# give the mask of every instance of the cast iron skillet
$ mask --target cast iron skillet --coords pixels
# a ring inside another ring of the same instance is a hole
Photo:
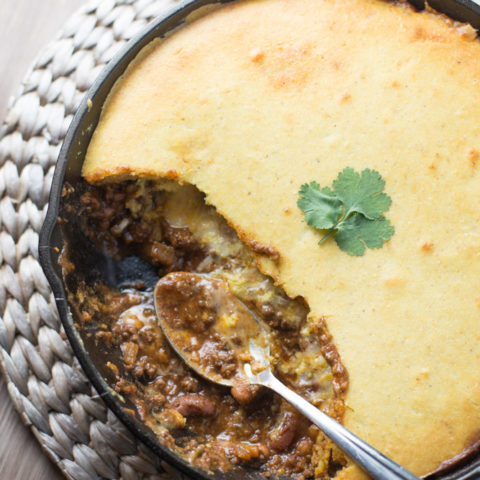
[[[160,37],[181,24],[189,14],[200,7],[221,2],[213,0],[193,0],[177,7],[165,16],[154,21],[139,35],[130,41],[123,51],[112,60],[95,82],[81,103],[64,140],[53,179],[49,207],[39,241],[39,254],[41,264],[53,290],[60,317],[75,354],[88,377],[108,406],[135,436],[143,442],[157,454],[159,459],[166,461],[193,478],[249,480],[259,479],[259,475],[253,470],[238,468],[228,473],[213,472],[209,474],[193,467],[178,455],[159,443],[153,432],[140,421],[126,412],[124,408],[136,409],[112,391],[108,384],[112,379],[112,372],[104,365],[115,353],[98,347],[75,327],[75,312],[71,311],[66,298],[66,292],[58,257],[65,243],[69,245],[76,267],[74,275],[67,276],[68,289],[73,290],[80,280],[93,281],[99,279],[113,286],[119,286],[123,283],[141,279],[148,285],[154,284],[157,278],[154,270],[142,260],[132,258],[116,262],[92,250],[86,239],[79,236],[77,228],[60,228],[58,220],[61,211],[61,194],[65,183],[76,186],[81,180],[81,168],[90,139],[99,119],[102,106],[111,88],[140,50],[155,38]],[[446,463],[440,471],[429,476],[428,480],[480,480],[480,441],[469,454]],[[480,5],[470,0],[429,0],[431,6],[457,20],[471,23],[475,28],[480,29]],[[423,0],[409,0],[418,10],[425,7]]]

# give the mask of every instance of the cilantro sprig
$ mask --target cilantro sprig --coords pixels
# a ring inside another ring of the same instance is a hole
[[[365,168],[360,174],[350,167],[346,167],[333,182],[332,187],[322,187],[315,181],[303,184],[299,191],[298,207],[305,213],[305,220],[308,225],[320,230],[328,230],[319,242],[320,246],[332,235],[341,250],[355,256],[362,256],[367,248],[379,248],[394,235],[394,229],[389,220],[382,215],[390,208],[391,198],[384,192],[385,182],[377,171]]]

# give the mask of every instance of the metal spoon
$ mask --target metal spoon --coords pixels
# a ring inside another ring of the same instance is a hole
[[[375,480],[419,480],[417,477],[385,456],[286,386],[274,376],[271,370],[268,342],[268,334],[260,325],[257,319],[239,299],[233,295],[225,282],[203,275],[184,272],[175,272],[167,275],[158,281],[154,290],[155,308],[160,325],[167,339],[175,351],[194,371],[211,381],[231,387],[239,375],[253,385],[261,385],[271,389],[280,395],[316,425],[347,455],[360,466]],[[219,370],[223,366],[208,364],[219,347],[232,351],[237,361],[231,361],[225,375]]]

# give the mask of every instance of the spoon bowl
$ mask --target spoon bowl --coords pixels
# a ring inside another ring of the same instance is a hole
[[[154,303],[158,321],[165,336],[176,353],[197,373],[208,380],[231,388],[239,378],[245,379],[244,365],[253,360],[249,351],[249,343],[254,345],[269,358],[269,334],[256,317],[241,300],[231,293],[226,282],[206,275],[187,272],[174,272],[162,277],[157,283],[154,289]]]

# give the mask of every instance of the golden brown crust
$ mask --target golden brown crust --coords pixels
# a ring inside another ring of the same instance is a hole
[[[429,13],[421,13],[376,0],[256,0],[227,5],[177,31],[131,69],[111,97],[90,146],[83,172],[88,180],[97,181],[121,174],[163,176],[175,171],[179,180],[195,184],[241,236],[274,248],[280,255],[279,263],[258,255],[257,262],[293,297],[303,295],[316,319],[324,316],[350,377],[345,425],[417,474],[427,473],[467,448],[480,423],[480,387],[477,376],[480,365],[480,296],[478,292],[480,273],[480,171],[476,153],[480,151],[480,46],[468,29]],[[299,185],[314,179],[327,186],[345,166],[377,169],[386,180],[386,191],[394,200],[388,216],[397,230],[390,243],[357,259],[341,252],[332,240],[318,247],[319,234],[306,226],[296,204]],[[338,478],[351,480],[362,476],[358,469],[349,466]]]
[[[247,246],[255,253],[259,255],[264,255],[270,258],[275,261],[277,261],[280,259],[280,255],[278,251],[273,247],[266,245],[261,244],[261,243],[254,240],[246,241]]]

